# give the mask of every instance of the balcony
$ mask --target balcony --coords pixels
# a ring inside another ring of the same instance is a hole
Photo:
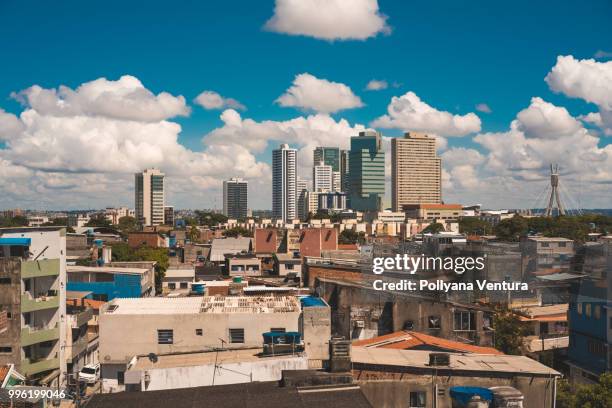
[[[59,338],[59,327],[57,323],[54,327],[39,327],[41,328],[30,327],[22,328],[21,333],[21,346],[23,347],[47,341],[58,340]]]
[[[36,298],[32,298],[29,294],[21,294],[21,311],[22,313],[38,311],[39,310],[54,309],[59,307],[59,296],[41,296]]]
[[[60,365],[59,358],[55,355],[54,357],[47,359],[26,359],[22,360],[20,372],[26,376],[30,376],[46,371],[57,369],[59,369]]]
[[[84,336],[80,338],[75,342],[74,341],[70,349],[69,357],[71,360],[73,359],[86,350],[88,346],[88,337],[89,336],[85,335]]]
[[[51,276],[55,276],[59,275],[60,271],[60,263],[59,259],[43,259],[45,260],[29,261],[25,261],[21,263],[21,275],[23,279],[29,278],[33,278]]]
[[[89,308],[75,309],[77,308],[70,308],[67,312],[71,317],[71,328],[75,328],[75,329],[87,324],[89,320],[91,320],[93,316],[93,309]]]

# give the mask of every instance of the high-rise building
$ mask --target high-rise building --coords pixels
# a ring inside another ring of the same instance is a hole
[[[174,218],[175,220],[174,213],[174,206],[165,206],[164,209],[164,224],[167,225],[174,226]]]
[[[405,134],[403,138],[392,138],[392,161],[391,165],[392,173],[392,211],[401,211],[404,205],[411,205],[424,203],[433,204],[438,204],[442,202],[441,191],[441,159],[437,156],[435,138],[422,133],[409,132]]]
[[[164,183],[165,174],[157,169],[151,168],[145,170],[141,173],[135,173],[135,215],[138,222],[145,226],[151,226],[162,225],[164,221],[165,188]]]
[[[306,190],[307,191],[311,190],[311,185],[310,181],[302,178],[298,176],[297,179],[297,196],[299,197],[302,192]]]
[[[316,214],[319,208],[318,205],[319,203],[318,198],[323,192],[303,190],[299,196],[298,205],[298,215],[300,219],[304,221],[308,218],[309,214]]]
[[[273,186],[272,197],[272,206],[273,216],[286,222],[295,219],[297,215],[297,150],[288,146],[287,144],[283,144],[277,149],[273,150],[273,158],[272,162],[273,172],[272,182]]]
[[[326,165],[331,166],[331,170],[332,174],[330,191],[344,191],[343,188],[342,181],[343,167],[346,171],[346,160],[343,161],[344,151],[336,147],[317,147],[313,152],[313,162],[316,167],[321,161]]]
[[[28,384],[59,386],[62,382],[67,371],[66,338],[66,230],[62,227],[36,227],[0,228],[0,342],[0,365],[14,364],[17,371],[25,376]]]
[[[345,210],[347,207],[346,193],[342,192],[321,192],[318,196],[318,205],[317,210],[331,210],[336,211]]]
[[[382,146],[382,136],[380,132],[370,131],[361,131],[359,135],[351,138],[351,147],[349,157],[348,193],[349,193],[350,208],[360,211],[379,211],[382,207],[382,202],[385,192],[385,155]]]
[[[348,179],[349,175],[349,158],[350,150],[341,150],[340,155],[340,188],[336,191],[340,191],[347,192],[348,190],[348,183],[349,183]]]
[[[313,191],[332,191],[333,187],[333,183],[334,179],[332,170],[332,166],[328,165],[322,161],[317,163],[313,167]]]
[[[248,210],[248,182],[240,178],[232,178],[223,182],[223,214],[229,218],[233,219],[246,218]]]

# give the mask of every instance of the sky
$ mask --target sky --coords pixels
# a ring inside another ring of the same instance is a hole
[[[0,208],[77,209],[133,205],[133,173],[154,166],[167,173],[167,203],[179,208],[221,208],[222,180],[236,176],[249,180],[249,206],[255,209],[271,208],[271,151],[283,142],[298,148],[299,176],[311,178],[312,148],[321,145],[348,148],[350,137],[367,128],[383,132],[388,163],[390,140],[406,131],[422,131],[436,137],[443,164],[443,197],[445,202],[480,203],[489,208],[528,208],[541,206],[548,183],[550,162],[560,164],[562,191],[567,207],[609,208],[612,199],[612,4],[607,0],[489,2],[357,0],[272,0],[209,2],[185,1],[107,1],[103,2],[3,0],[0,6]]]

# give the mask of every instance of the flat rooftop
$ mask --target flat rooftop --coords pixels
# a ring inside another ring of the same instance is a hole
[[[242,349],[218,351],[211,351],[195,353],[189,353],[166,355],[157,355],[157,362],[153,363],[147,356],[139,356],[135,365],[130,368],[130,370],[144,370],[196,366],[214,364],[227,364],[281,359],[292,358],[303,358],[298,354],[293,355],[271,356],[261,357],[261,348],[251,348],[249,349]]]
[[[430,370],[437,369],[438,371],[447,370],[482,372],[493,372],[533,375],[562,376],[559,372],[525,356],[455,353],[447,353],[450,358],[450,366],[429,366],[429,351],[404,350],[380,348],[369,348],[357,346],[352,346],[352,363],[379,366],[399,367],[407,369],[413,368]]]
[[[176,278],[191,277],[191,278],[195,277],[195,269],[167,269],[165,273],[165,277],[168,278]]]
[[[93,267],[73,265],[67,265],[66,270],[69,273],[87,272],[96,273],[123,274],[136,274],[143,275],[148,273],[150,269],[142,268],[121,267],[117,266],[109,266]]]
[[[247,314],[268,313],[284,313],[299,312],[301,308],[297,297],[293,296],[206,296],[202,297],[161,297],[139,298],[116,298],[110,302],[103,312],[105,314],[140,315],[160,315],[210,313],[243,313]]]

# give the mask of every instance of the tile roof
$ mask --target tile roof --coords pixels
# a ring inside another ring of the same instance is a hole
[[[414,349],[422,349],[426,347],[451,351],[471,353],[500,355],[505,354],[494,348],[488,347],[476,346],[432,336],[422,333],[411,331],[401,331],[365,340],[360,340],[353,342],[353,346],[361,346],[367,348],[381,348],[407,350]]]
[[[9,373],[11,368],[9,365],[1,365],[0,368],[0,385],[3,383],[6,377]]]

